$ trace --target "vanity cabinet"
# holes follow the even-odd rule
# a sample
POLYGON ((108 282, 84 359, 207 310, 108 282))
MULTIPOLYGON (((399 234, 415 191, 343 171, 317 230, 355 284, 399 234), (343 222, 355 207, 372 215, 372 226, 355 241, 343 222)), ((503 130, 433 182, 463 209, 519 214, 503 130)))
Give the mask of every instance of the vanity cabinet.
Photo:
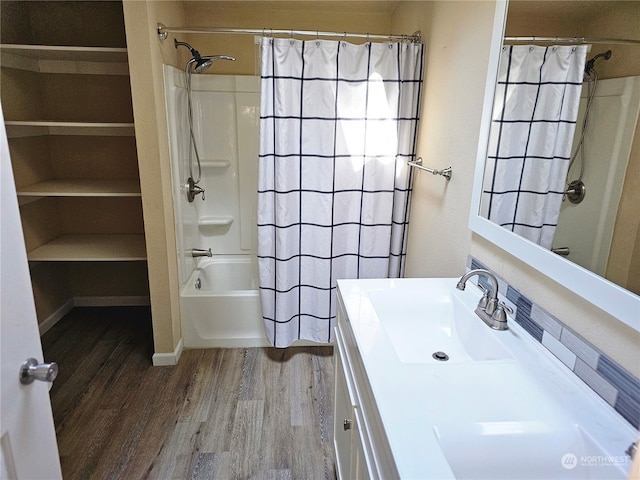
POLYGON ((74 305, 118 305, 148 303, 148 283, 143 219, 122 4, 118 2, 19 2, 2 0, 2 42, 0 46, 2 73, 2 105, 15 180, 39 323, 61 314, 74 305))
POLYGON ((349 480, 354 479, 362 480, 388 478, 398 478, 398 474, 384 430, 372 394, 347 317, 339 300, 334 352, 335 362, 334 440, 337 474, 338 479, 349 480))

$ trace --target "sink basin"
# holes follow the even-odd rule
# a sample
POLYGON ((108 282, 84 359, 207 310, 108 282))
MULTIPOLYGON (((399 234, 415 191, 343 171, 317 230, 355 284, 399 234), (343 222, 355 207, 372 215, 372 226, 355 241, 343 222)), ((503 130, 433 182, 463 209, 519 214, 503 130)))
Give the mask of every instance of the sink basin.
POLYGON ((532 381, 516 363, 503 365, 491 374, 490 368, 481 368, 474 379, 468 379, 467 386, 472 385, 474 393, 472 399, 459 395, 453 398, 449 397, 445 407, 439 412, 432 430, 455 477, 459 479, 585 479, 625 479, 622 462, 627 460, 619 451, 620 456, 616 457, 604 451, 582 427, 579 422, 567 415, 567 411, 551 396, 543 392, 539 383, 532 381))
POLYGON ((468 291, 463 292, 455 289, 455 281, 434 280, 424 288, 411 287, 369 291, 369 297, 379 321, 383 326, 397 356, 402 363, 411 364, 475 362, 511 359, 511 355, 497 339, 495 335, 506 334, 492 330, 473 312, 478 299, 468 291), (435 352, 443 352, 449 357, 445 362, 432 358, 435 352))
POLYGON ((563 428, 543 420, 479 422, 462 426, 458 424, 435 426, 434 430, 444 454, 452 471, 457 479, 491 480, 542 479, 624 479, 626 476, 619 460, 617 465, 590 437, 578 427, 570 426, 563 428))

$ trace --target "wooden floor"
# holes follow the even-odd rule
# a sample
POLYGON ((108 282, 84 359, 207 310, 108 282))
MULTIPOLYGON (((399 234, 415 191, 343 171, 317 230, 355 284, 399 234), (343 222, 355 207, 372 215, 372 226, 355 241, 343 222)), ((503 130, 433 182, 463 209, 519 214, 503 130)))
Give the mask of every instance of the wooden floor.
POLYGON ((142 307, 122 308, 76 308, 44 335, 42 339, 46 361, 58 361, 60 372, 50 392, 64 479, 302 479, 335 479, 332 439, 333 360, 331 347, 312 347, 281 349, 214 349, 185 351, 176 367, 151 367, 151 356, 153 352, 149 309, 142 307))

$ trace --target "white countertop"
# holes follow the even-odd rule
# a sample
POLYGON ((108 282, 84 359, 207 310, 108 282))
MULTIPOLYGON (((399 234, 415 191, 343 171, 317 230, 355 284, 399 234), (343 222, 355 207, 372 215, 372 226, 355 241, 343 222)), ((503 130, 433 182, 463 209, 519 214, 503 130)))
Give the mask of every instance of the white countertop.
MULTIPOLYGON (((541 438, 557 460, 560 474, 572 473, 561 465, 563 453, 575 453, 579 463, 581 455, 600 455, 604 452, 624 464, 618 468, 623 479, 631 466, 623 453, 638 433, 603 400, 515 322, 509 319, 509 331, 494 331, 486 327, 510 353, 511 359, 479 362, 467 361, 452 362, 402 363, 375 308, 372 298, 381 293, 399 292, 398 315, 410 304, 412 309, 425 307, 425 323, 430 318, 423 292, 447 284, 470 306, 475 306, 481 294, 477 287, 469 285, 464 292, 455 291, 457 279, 395 279, 339 280, 338 287, 400 475, 404 479, 443 479, 456 478, 447 458, 461 454, 471 462, 485 459, 473 459, 475 442, 493 440, 505 466, 512 462, 510 478, 515 467, 525 475, 538 462, 535 447, 541 438), (583 432, 580 448, 568 432, 583 432), (516 430, 525 427, 526 435, 518 436, 516 430), (594 440, 600 448, 589 445, 594 440), (530 454, 521 454, 531 448, 530 454)), ((407 332, 408 344, 420 341, 419 335, 407 332)), ((456 474, 464 477, 470 473, 458 468, 456 474)), ((585 469, 576 468, 573 472, 584 477, 585 469)), ((491 478, 500 478, 500 472, 494 472, 491 478)))

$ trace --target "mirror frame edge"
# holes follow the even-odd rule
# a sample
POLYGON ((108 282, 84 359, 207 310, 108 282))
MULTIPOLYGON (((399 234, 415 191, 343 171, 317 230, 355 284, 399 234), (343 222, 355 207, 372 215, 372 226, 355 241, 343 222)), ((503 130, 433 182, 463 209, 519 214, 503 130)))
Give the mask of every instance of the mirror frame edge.
POLYGON ((538 245, 507 230, 480 216, 479 211, 485 164, 498 70, 507 17, 507 0, 496 0, 496 5, 489 58, 489 62, 482 113, 468 226, 474 232, 511 255, 526 263, 531 267, 612 316, 636 331, 640 331, 640 297, 570 261, 554 254, 538 245))

